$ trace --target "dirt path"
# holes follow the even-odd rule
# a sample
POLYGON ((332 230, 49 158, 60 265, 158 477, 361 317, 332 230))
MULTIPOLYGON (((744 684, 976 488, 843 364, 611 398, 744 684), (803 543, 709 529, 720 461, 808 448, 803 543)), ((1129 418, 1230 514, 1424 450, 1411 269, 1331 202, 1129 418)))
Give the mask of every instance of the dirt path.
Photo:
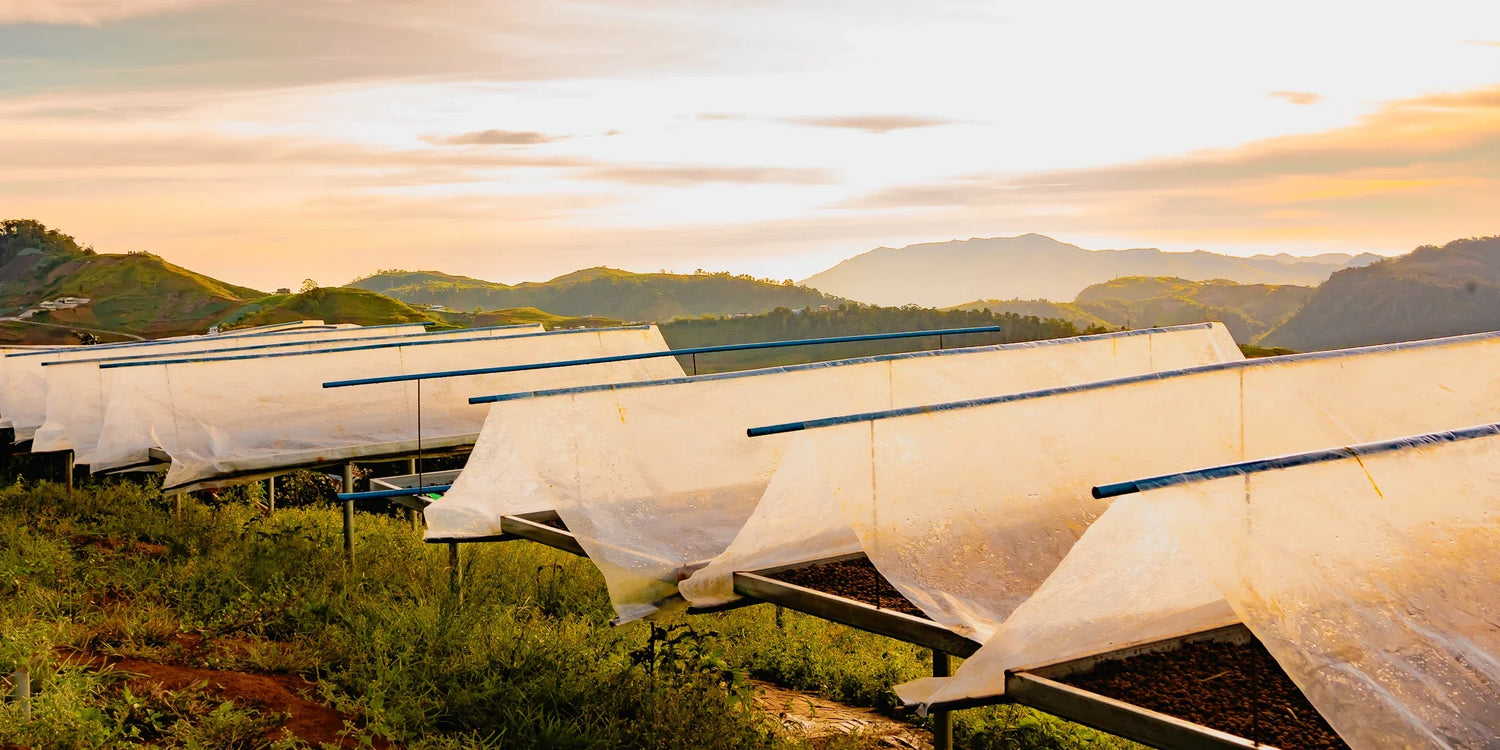
MULTIPOLYGON (((149 683, 170 690, 182 690, 202 683, 214 697, 257 708, 267 713, 287 715, 286 720, 267 734, 278 738, 284 731, 316 747, 326 743, 342 748, 360 748, 358 741, 342 735, 346 717, 329 707, 303 696, 315 694, 312 683, 293 675, 252 673, 204 669, 166 664, 135 659, 78 654, 70 659, 75 663, 100 668, 107 666, 120 673, 131 675, 126 683, 136 687, 149 683)), ((376 740, 374 746, 382 749, 389 746, 384 741, 376 740)))
POLYGON ((787 731, 813 740, 856 733, 866 738, 876 739, 881 746, 911 750, 930 750, 932 746, 931 735, 913 726, 881 715, 872 709, 851 707, 798 691, 790 690, 757 680, 752 682, 755 690, 755 705, 757 709, 776 718, 787 731))

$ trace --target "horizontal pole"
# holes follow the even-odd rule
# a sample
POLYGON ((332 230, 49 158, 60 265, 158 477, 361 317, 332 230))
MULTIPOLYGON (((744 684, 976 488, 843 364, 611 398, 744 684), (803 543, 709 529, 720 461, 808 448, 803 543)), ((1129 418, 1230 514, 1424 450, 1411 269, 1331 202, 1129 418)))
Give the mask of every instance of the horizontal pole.
POLYGON ((341 501, 383 499, 415 496, 424 494, 445 492, 451 489, 451 485, 433 485, 424 487, 344 493, 338 493, 337 498, 341 501))
MULTIPOLYGON (((325 388, 416 380, 528 371, 656 358, 819 345, 876 341, 954 335, 1004 332, 1001 326, 883 333, 849 336, 710 346, 553 362, 525 364, 453 371, 404 375, 329 382, 324 384, 325 388)), ((500 395, 472 397, 468 402, 475 405, 500 400, 500 395)))
POLYGON ((1500 422, 1459 429, 1418 435, 1395 439, 1242 462, 1119 483, 1096 486, 1091 491, 1094 498, 1104 499, 1177 485, 1250 474, 1340 460, 1377 455, 1384 453, 1500 435, 1500 422))

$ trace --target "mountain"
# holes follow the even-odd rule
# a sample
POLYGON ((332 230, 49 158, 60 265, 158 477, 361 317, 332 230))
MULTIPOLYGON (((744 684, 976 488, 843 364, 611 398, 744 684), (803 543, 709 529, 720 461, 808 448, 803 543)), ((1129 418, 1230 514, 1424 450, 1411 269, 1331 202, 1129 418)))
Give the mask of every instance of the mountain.
POLYGON ((1261 338, 1258 344, 1308 351, 1377 344, 1495 330, 1500 330, 1500 236, 1457 240, 1440 247, 1423 246, 1406 255, 1334 273, 1294 315, 1261 338))
POLYGON ((1166 252, 1152 248, 1117 250, 1088 250, 1035 233, 1015 237, 977 239, 913 245, 898 249, 882 247, 844 261, 801 282, 829 293, 874 304, 897 305, 951 306, 978 299, 1071 299, 1087 286, 1123 276, 1164 276, 1195 280, 1224 279, 1245 284, 1270 284, 1317 285, 1341 268, 1364 265, 1379 259, 1375 254, 1326 254, 1300 258, 1285 254, 1236 257, 1202 251, 1166 252))
POLYGON ((1097 325, 1112 328, 1136 328, 1213 321, 1223 322, 1238 342, 1248 343, 1290 316, 1312 296, 1314 288, 1294 285, 1240 284, 1226 280, 1192 281, 1180 278, 1133 276, 1088 286, 1070 303, 1057 303, 1044 300, 984 300, 961 305, 956 309, 989 309, 993 311, 1062 318, 1080 326, 1097 325))
POLYGON ((439 304, 457 310, 533 307, 562 316, 600 316, 614 319, 667 321, 674 318, 763 312, 780 306, 795 309, 835 305, 842 301, 810 288, 721 273, 676 274, 658 273, 642 274, 601 267, 578 271, 544 282, 529 282, 512 285, 435 272, 385 271, 353 282, 349 286, 377 292, 417 305, 439 304))

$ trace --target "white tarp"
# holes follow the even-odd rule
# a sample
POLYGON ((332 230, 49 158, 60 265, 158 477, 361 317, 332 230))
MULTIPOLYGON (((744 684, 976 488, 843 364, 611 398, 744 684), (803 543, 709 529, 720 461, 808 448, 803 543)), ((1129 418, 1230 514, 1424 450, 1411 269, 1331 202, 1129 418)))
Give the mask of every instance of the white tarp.
POLYGON ((17 442, 31 439, 45 419, 46 387, 43 363, 86 359, 115 354, 148 353, 167 355, 179 351, 187 351, 217 344, 230 345, 252 339, 258 342, 293 339, 330 329, 319 321, 305 321, 297 326, 279 327, 275 330, 251 329, 210 335, 179 337, 158 340, 7 353, 0 361, 0 415, 14 424, 17 442))
MULTIPOLYGON (((101 368, 100 364, 160 358, 160 354, 117 354, 111 356, 44 364, 43 370, 46 383, 46 417, 34 436, 33 451, 74 450, 76 464, 85 465, 91 463, 102 425, 105 403, 115 369, 101 368)), ((409 339, 420 340, 473 334, 475 329, 428 333, 421 324, 400 324, 387 326, 336 328, 298 336, 290 340, 233 339, 217 342, 211 347, 206 343, 195 349, 171 353, 172 359, 236 355, 257 352, 270 353, 314 350, 346 346, 355 341, 366 343, 409 339)), ((515 334, 541 331, 541 325, 497 327, 515 334)))
POLYGON ((153 447, 162 449, 173 461, 164 486, 177 489, 299 466, 415 451, 419 443, 429 450, 473 444, 489 406, 469 404, 470 396, 682 375, 675 358, 665 357, 583 366, 324 389, 323 382, 666 351, 666 346, 655 326, 559 331, 498 337, 498 331, 483 337, 439 342, 370 345, 312 353, 204 360, 167 364, 133 364, 116 370, 93 469, 98 471, 144 463, 153 447))
MULTIPOLYGON (((871 561, 892 584, 934 620, 982 643, 1037 588, 1109 503, 1091 498, 1091 486, 1109 481, 1412 434, 1490 419, 1500 420, 1500 334, 1483 334, 1432 341, 1258 360, 927 408, 876 418, 832 419, 831 426, 809 431, 802 447, 814 456, 782 468, 803 472, 776 480, 800 491, 800 509, 789 502, 756 510, 819 517, 818 503, 838 503, 871 561)), ((809 528, 808 534, 833 532, 809 528)))
POLYGON ((993 394, 1242 358, 1238 348, 1221 325, 1199 325, 1068 339, 887 356, 543 394, 526 394, 495 404, 465 471, 445 497, 426 509, 429 537, 448 538, 497 534, 502 515, 554 509, 605 576, 616 611, 626 620, 649 615, 676 593, 677 584, 698 564, 722 553, 757 505, 781 459, 785 438, 747 438, 746 427, 813 414, 870 410, 926 403, 939 398, 993 394))
POLYGON ((1374 451, 1358 448, 1338 460, 1267 467, 1247 473, 1218 472, 1122 498, 1091 528, 1056 572, 932 698, 941 701, 1001 695, 1006 670, 1058 661, 1241 621, 1247 625, 1340 736, 1353 748, 1490 746, 1500 732, 1500 440, 1494 426, 1407 441, 1374 451))

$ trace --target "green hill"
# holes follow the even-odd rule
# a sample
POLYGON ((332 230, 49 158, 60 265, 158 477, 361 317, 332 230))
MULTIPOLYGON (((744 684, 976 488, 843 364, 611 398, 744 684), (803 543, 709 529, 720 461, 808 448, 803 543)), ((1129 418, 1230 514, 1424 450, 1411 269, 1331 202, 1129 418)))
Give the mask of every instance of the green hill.
POLYGON ((99 254, 68 236, 31 220, 8 220, 0 223, 0 315, 15 316, 45 300, 69 296, 89 298, 88 304, 72 309, 41 312, 30 319, 36 323, 116 331, 152 337, 204 330, 246 300, 266 296, 263 292, 222 282, 175 265, 149 253, 99 254))
POLYGON ((600 267, 578 271, 544 282, 529 282, 512 285, 435 272, 386 271, 352 282, 349 286, 382 293, 415 305, 440 304, 454 310, 488 310, 531 307, 564 316, 598 316, 620 320, 669 320, 674 318, 766 312, 777 307, 796 309, 838 304, 841 300, 806 287, 720 273, 679 274, 630 272, 600 267))
POLYGON ((1305 305, 1294 315, 1261 338, 1258 344, 1308 351, 1378 344, 1496 330, 1500 330, 1500 236, 1457 240, 1441 247, 1423 246, 1409 254, 1363 267, 1337 272, 1314 293, 1305 305))
POLYGON ((622 325, 622 321, 594 316, 574 317, 555 315, 533 307, 522 307, 488 311, 477 314, 469 313, 440 313, 445 319, 469 327, 483 327, 539 323, 549 330, 575 328, 590 328, 609 327, 622 325))
POLYGON ((439 328, 460 327, 443 317, 416 309, 398 300, 369 291, 341 287, 337 288, 319 288, 296 294, 271 295, 242 305, 219 324, 228 327, 252 327, 312 319, 365 326, 398 323, 428 322, 439 328))
POLYGON ((1064 319, 1082 327, 1096 325, 1111 328, 1137 328, 1215 321, 1223 322, 1237 341, 1247 343, 1292 314, 1312 295, 1313 288, 1293 285, 1241 284, 1225 280, 1193 281, 1172 277, 1131 276, 1088 286, 1070 303, 1057 303, 1044 300, 985 300, 968 303, 955 309, 981 309, 1064 319))

